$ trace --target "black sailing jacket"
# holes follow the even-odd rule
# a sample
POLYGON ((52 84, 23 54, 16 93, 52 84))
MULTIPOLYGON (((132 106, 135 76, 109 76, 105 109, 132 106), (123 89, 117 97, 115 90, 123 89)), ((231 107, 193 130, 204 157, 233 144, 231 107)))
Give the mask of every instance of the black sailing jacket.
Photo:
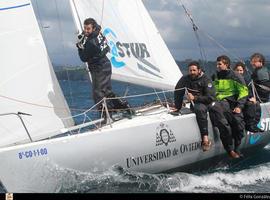
POLYGON ((253 79, 255 87, 259 97, 262 102, 268 102, 269 98, 270 90, 270 79, 268 69, 265 67, 261 67, 263 68, 259 68, 255 69, 251 77, 253 79))
POLYGON ((98 26, 96 31, 92 33, 89 37, 88 36, 84 45, 84 49, 78 49, 78 51, 80 58, 83 62, 87 62, 90 70, 103 65, 104 63, 109 61, 106 55, 110 50, 110 48, 107 43, 106 39, 100 31, 100 26, 98 26))
POLYGON ((211 80, 204 74, 203 74, 197 78, 193 79, 188 75, 181 77, 177 84, 175 88, 174 97, 175 107, 179 110, 181 109, 184 95, 185 94, 185 90, 184 89, 180 90, 176 90, 179 89, 187 87, 189 93, 192 93, 195 97, 194 103, 202 103, 207 105, 214 101, 215 97, 215 91, 211 80))

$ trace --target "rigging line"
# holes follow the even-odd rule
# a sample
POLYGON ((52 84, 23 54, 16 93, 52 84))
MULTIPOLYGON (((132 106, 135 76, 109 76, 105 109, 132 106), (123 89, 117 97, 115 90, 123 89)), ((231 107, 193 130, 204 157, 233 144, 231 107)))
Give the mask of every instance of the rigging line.
MULTIPOLYGON (((262 102, 262 100, 261 100, 255 87, 255 84, 254 87, 255 94, 258 99, 261 104, 262 102)), ((253 84, 254 84, 254 83, 253 82, 253 84)))
MULTIPOLYGON (((75 0, 72 0, 73 7, 75 11, 75 13, 72 11, 74 18, 76 17, 77 18, 73 20, 76 20, 74 21, 76 25, 77 24, 78 25, 76 22, 77 20, 79 23, 79 26, 81 27, 76 27, 82 29, 77 31, 79 31, 78 35, 79 34, 81 33, 79 32, 84 30, 82 22, 79 15, 78 10, 75 3, 75 0), (74 16, 75 15, 77 16, 74 16)), ((88 64, 87 62, 84 62, 84 67, 85 65, 86 70, 88 73, 89 79, 91 83, 92 79, 91 74, 89 69, 88 64)))
MULTIPOLYGON (((77 8, 75 3, 74 0, 72 0, 73 6, 75 10, 76 17, 78 20, 81 30, 82 31, 83 30, 83 26, 79 16, 77 8)), ((80 34, 79 32, 78 34, 80 34)))
POLYGON ((179 0, 179 1, 185 12, 185 13, 190 20, 193 27, 193 30, 198 43, 200 54, 200 55, 202 59, 202 61, 205 61, 206 63, 207 57, 205 51, 202 46, 200 38, 198 32, 199 28, 198 27, 195 23, 190 12, 188 12, 187 8, 186 8, 181 0, 179 0))
MULTIPOLYGON (((185 87, 185 94, 187 97, 189 92, 188 89, 190 88, 185 87)), ((190 101, 192 105, 193 106, 194 106, 194 102, 195 101, 191 100, 190 101)))
POLYGON ((37 12, 36 12, 39 19, 38 22, 40 27, 40 31, 41 31, 45 41, 46 39, 45 38, 45 34, 43 28, 42 18, 41 17, 40 10, 37 0, 35 0, 36 8, 37 8, 37 12))
POLYGON ((68 80, 69 91, 71 99, 71 104, 73 107, 74 102, 72 90, 70 81, 68 69, 66 68, 65 68, 68 80))
POLYGON ((127 84, 126 89, 123 96, 126 97, 130 89, 129 86, 131 85, 127 84))
MULTIPOLYGON (((201 43, 201 39, 200 41, 199 35, 197 31, 195 31, 195 35, 197 39, 198 44, 200 52, 200 57, 201 55, 202 60, 206 62, 207 58, 205 51, 203 48, 202 44, 201 43)), ((203 68, 204 70, 204 66, 203 64, 203 68)))
POLYGON ((59 28, 60 34, 61 42, 63 49, 63 54, 67 59, 68 57, 68 55, 65 49, 64 37, 63 32, 62 24, 60 20, 60 16, 59 11, 58 4, 56 0, 54 0, 56 10, 57 20, 59 28))
MULTIPOLYGON (((86 124, 85 123, 87 116, 85 112, 84 115, 84 119, 82 124, 86 124)), ((81 126, 78 131, 80 134, 81 130, 81 128, 82 128, 81 126)))
POLYGON ((248 84, 248 88, 250 84, 251 85, 252 93, 254 98, 256 99, 255 86, 253 81, 251 78, 251 81, 249 85, 248 84))
MULTIPOLYGON (((181 88, 177 89, 169 90, 158 92, 147 93, 136 95, 131 95, 123 97, 107 98, 106 98, 107 100, 111 99, 128 98, 134 98, 138 97, 147 96, 155 95, 161 93, 168 92, 172 92, 176 91, 185 90, 185 88, 181 88)), ((25 101, 9 97, 5 96, 0 94, 0 97, 13 101, 30 105, 40 107, 56 109, 67 109, 63 107, 62 108, 58 107, 56 107, 45 105, 38 104, 25 101)), ((84 113, 88 112, 94 108, 96 106, 100 104, 103 100, 100 100, 99 102, 94 105, 89 109, 87 109, 84 113)), ((82 109, 69 108, 72 110, 76 110, 81 111, 82 109)), ((78 116, 80 115, 75 115, 78 116)))
MULTIPOLYGON (((155 88, 153 88, 154 91, 159 101, 162 102, 155 88)), ((163 91, 162 90, 162 92, 163 92, 163 91)))
POLYGON ((222 45, 222 44, 217 41, 211 36, 207 33, 201 30, 201 29, 199 30, 202 34, 206 35, 204 36, 206 37, 213 42, 219 47, 225 51, 227 53, 238 60, 242 62, 244 61, 240 58, 241 57, 235 54, 229 53, 231 52, 222 45))
POLYGON ((93 105, 88 109, 86 110, 82 113, 77 114, 70 117, 62 118, 60 119, 68 119, 72 117, 74 117, 72 118, 78 117, 82 115, 86 115, 86 113, 91 112, 89 111, 94 110, 92 109, 103 102, 103 99, 101 100, 97 103, 93 105))
MULTIPOLYGON (((100 129, 102 126, 102 120, 101 122, 100 120, 99 125, 94 124, 96 128, 96 129, 100 130, 100 129)), ((104 118, 101 116, 104 116, 104 112, 105 108, 103 106, 102 108, 100 116, 100 119, 104 118)))
POLYGON ((223 45, 218 42, 212 37, 207 33, 198 28, 198 25, 197 27, 191 15, 187 10, 182 2, 182 0, 179 0, 181 4, 185 11, 185 12, 190 19, 193 25, 193 29, 195 29, 197 31, 201 32, 206 37, 216 44, 216 45, 222 49, 231 56, 242 62, 243 62, 241 58, 234 53, 235 54, 230 53, 223 45), (195 28, 194 26, 195 24, 195 28))
POLYGON ((170 110, 169 103, 165 93, 164 91, 163 93, 166 105, 166 107, 169 111, 170 110))
MULTIPOLYGON (((21 103, 30 105, 40 107, 54 109, 59 109, 66 110, 66 108, 62 107, 56 107, 45 105, 33 103, 21 100, 20 100, 13 98, 2 95, 0 95, 0 97, 13 101, 21 103)), ((71 110, 75 110, 81 111, 83 109, 77 109, 73 108, 73 109, 71 107, 71 110)))
MULTIPOLYGON (((89 116, 85 115, 85 117, 90 121, 88 122, 93 122, 93 121, 89 116)), ((81 131, 83 128, 87 128, 85 127, 80 127, 80 128, 77 132, 77 134, 81 133, 81 131)), ((99 128, 98 127, 94 122, 93 126, 94 124, 95 128, 99 128)), ((83 124, 86 122, 82 123, 83 124)))
MULTIPOLYGON (((185 88, 178 88, 180 89, 164 90, 166 91, 155 92, 147 93, 135 95, 130 95, 125 97, 121 97, 121 98, 132 98, 136 97, 149 96, 159 94, 165 92, 172 92, 176 91, 185 90, 185 88)), ((106 98, 107 100, 111 99, 115 99, 120 98, 120 97, 113 97, 115 98, 106 98)))
POLYGON ((102 27, 103 20, 104 14, 104 8, 105 4, 104 0, 102 0, 102 8, 101 15, 100 26, 102 27))
POLYGON ((253 80, 251 80, 250 84, 252 88, 253 97, 256 99, 258 99, 261 104, 262 102, 262 101, 259 96, 257 90, 255 86, 255 84, 253 80))

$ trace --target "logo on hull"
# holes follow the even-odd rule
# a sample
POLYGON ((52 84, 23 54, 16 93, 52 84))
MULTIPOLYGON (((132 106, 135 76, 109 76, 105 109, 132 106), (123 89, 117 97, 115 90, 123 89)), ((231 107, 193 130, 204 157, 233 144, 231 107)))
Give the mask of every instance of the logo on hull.
POLYGON ((168 125, 161 123, 160 124, 157 128, 156 131, 156 146, 159 146, 164 144, 166 146, 170 143, 176 142, 176 139, 172 131, 168 126, 168 125))

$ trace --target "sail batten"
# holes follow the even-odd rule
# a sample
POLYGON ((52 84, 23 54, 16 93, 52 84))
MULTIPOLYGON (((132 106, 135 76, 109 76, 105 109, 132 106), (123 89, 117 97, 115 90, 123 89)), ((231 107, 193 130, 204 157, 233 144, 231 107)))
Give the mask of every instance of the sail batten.
MULTIPOLYGON (((33 140, 45 138, 53 135, 62 128, 72 126, 74 123, 71 117, 70 112, 59 85, 49 58, 46 49, 30 0, 10 0, 1 3, 0 12, 1 23, 0 24, 0 42, 1 46, 0 53, 1 57, 0 62, 1 69, 0 78, 0 97, 1 101, 0 108, 0 114, 21 112, 29 114, 21 116, 33 140), (63 118, 69 118, 69 120, 63 120, 63 118)), ((16 143, 29 142, 28 136, 19 118, 15 115, 4 115, 0 117, 0 146, 6 146, 16 143)))
POLYGON ((102 24, 102 30, 108 41, 111 51, 107 55, 111 62, 113 69, 112 79, 145 86, 148 86, 160 89, 173 89, 179 79, 182 75, 178 67, 148 13, 141 0, 111 0, 107 1, 99 0, 70 0, 72 12, 74 17, 75 24, 80 32, 82 31, 82 24, 85 19, 90 17, 96 19, 99 24, 102 24))

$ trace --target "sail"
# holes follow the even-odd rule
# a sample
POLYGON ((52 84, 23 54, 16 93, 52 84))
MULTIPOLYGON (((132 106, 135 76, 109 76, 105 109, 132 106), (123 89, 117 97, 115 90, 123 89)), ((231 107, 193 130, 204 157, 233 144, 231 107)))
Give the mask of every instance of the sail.
POLYGON ((70 112, 57 80, 47 53, 30 0, 11 0, 7 1, 1 1, 0 6, 0 17, 1 21, 0 26, 0 71, 0 139, 0 146, 6 146, 10 144, 31 141, 22 123, 23 121, 30 135, 33 140, 44 138, 53 135, 62 128, 72 126, 74 123, 70 116, 70 112), (18 116, 14 114, 19 112, 26 113, 30 115, 21 115, 22 122, 18 116))
POLYGON ((96 19, 99 24, 101 24, 103 33, 106 37, 111 48, 111 52, 107 55, 110 60, 113 67, 113 72, 112 79, 118 80, 150 87, 165 89, 173 89, 179 79, 182 75, 178 67, 148 13, 141 0, 70 0, 71 7, 75 23, 79 31, 82 32, 82 25, 85 19, 90 17, 96 19))

